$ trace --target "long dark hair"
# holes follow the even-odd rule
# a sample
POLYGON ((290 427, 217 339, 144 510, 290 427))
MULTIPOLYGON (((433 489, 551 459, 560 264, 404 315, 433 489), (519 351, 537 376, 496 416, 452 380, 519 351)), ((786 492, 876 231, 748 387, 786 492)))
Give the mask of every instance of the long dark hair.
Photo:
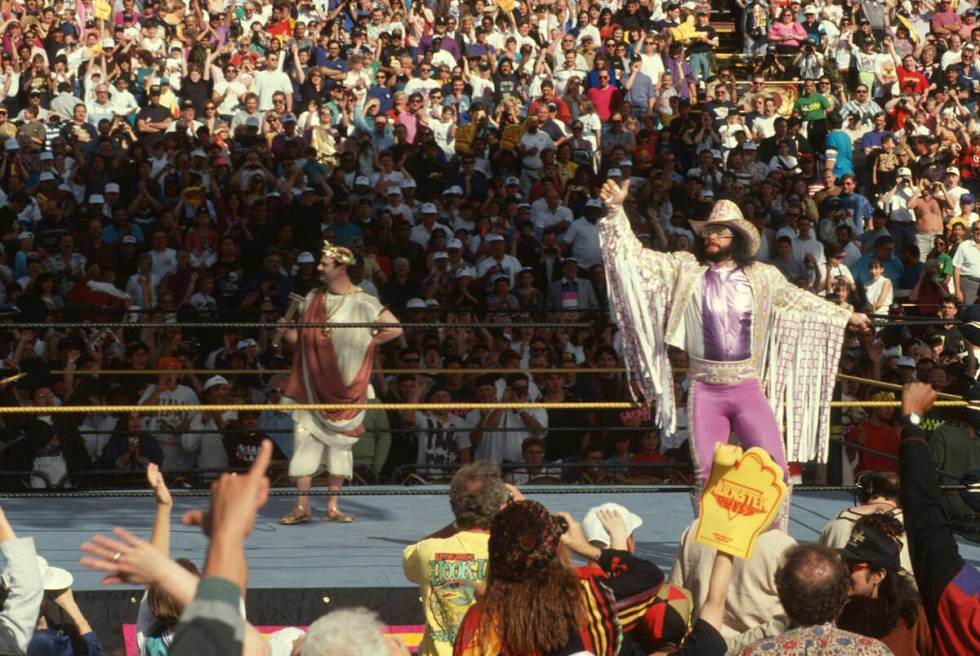
MULTIPOLYGON (((880 638, 891 632, 902 619, 910 629, 917 623, 919 598, 916 589, 906 574, 890 568, 877 568, 871 564, 871 571, 884 571, 886 575, 879 585, 877 598, 861 597, 851 597, 845 605, 838 619, 837 623, 840 628, 872 638, 880 638)), ((865 527, 874 527, 895 540, 900 540, 903 532, 902 524, 892 515, 884 513, 875 513, 861 517, 852 530, 857 531, 865 527)))
MULTIPOLYGON (((738 231, 733 229, 734 236, 732 243, 732 258, 738 267, 744 268, 751 266, 754 262, 750 253, 748 240, 738 231)), ((704 264, 709 261, 706 255, 703 237, 698 236, 692 245, 694 254, 699 262, 704 264)))
POLYGON ((542 567, 542 571, 519 582, 505 580, 495 577, 492 566, 488 572, 480 632, 485 636, 496 634, 499 638, 501 653, 510 655, 554 652, 561 648, 567 643, 569 636, 577 634, 584 615, 581 586, 564 552, 560 552, 557 558, 542 567))

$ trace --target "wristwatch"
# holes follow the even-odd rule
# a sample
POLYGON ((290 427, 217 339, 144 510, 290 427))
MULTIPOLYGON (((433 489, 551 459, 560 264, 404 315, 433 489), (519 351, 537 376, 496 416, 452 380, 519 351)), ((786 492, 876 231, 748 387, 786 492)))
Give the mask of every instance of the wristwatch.
POLYGON ((914 426, 920 426, 922 421, 922 416, 914 412, 913 412, 903 418, 903 420, 914 426))

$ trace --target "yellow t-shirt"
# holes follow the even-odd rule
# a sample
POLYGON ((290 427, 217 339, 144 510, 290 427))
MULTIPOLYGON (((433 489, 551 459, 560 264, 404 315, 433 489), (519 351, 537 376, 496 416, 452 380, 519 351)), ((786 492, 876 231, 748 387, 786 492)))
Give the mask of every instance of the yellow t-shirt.
POLYGON ((406 548, 403 554, 403 567, 406 577, 411 581, 418 584, 426 618, 426 628, 420 651, 424 656, 451 656, 457 632, 467 611, 476 601, 476 591, 484 585, 487 571, 489 533, 473 531, 460 531, 446 538, 437 537, 428 538, 406 548))

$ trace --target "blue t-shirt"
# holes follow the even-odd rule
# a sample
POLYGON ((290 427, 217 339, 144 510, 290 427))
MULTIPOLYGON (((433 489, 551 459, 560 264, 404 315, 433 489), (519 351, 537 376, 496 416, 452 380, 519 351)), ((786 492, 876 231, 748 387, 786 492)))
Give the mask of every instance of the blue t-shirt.
POLYGON ((832 132, 826 137, 825 146, 827 150, 834 149, 837 154, 833 170, 835 177, 839 178, 844 174, 856 175, 853 163, 853 150, 851 138, 842 130, 837 130, 832 132))

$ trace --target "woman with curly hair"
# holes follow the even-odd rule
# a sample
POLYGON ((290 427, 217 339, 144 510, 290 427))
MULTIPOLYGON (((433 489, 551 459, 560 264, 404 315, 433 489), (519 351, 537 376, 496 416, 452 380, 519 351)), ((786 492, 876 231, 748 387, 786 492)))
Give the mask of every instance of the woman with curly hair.
POLYGON ((611 593, 597 578, 578 579, 561 539, 568 526, 567 519, 551 515, 542 504, 532 501, 520 501, 511 504, 495 515, 490 528, 488 570, 485 595, 467 613, 456 637, 454 656, 527 656, 586 652, 600 656, 613 656, 619 653, 622 636, 611 593))
POLYGON ((898 656, 914 656, 934 653, 930 629, 915 587, 908 574, 902 572, 899 559, 903 528, 901 522, 893 516, 881 512, 860 517, 855 523, 850 540, 841 553, 850 571, 850 597, 836 623, 840 628, 881 640, 898 656))

